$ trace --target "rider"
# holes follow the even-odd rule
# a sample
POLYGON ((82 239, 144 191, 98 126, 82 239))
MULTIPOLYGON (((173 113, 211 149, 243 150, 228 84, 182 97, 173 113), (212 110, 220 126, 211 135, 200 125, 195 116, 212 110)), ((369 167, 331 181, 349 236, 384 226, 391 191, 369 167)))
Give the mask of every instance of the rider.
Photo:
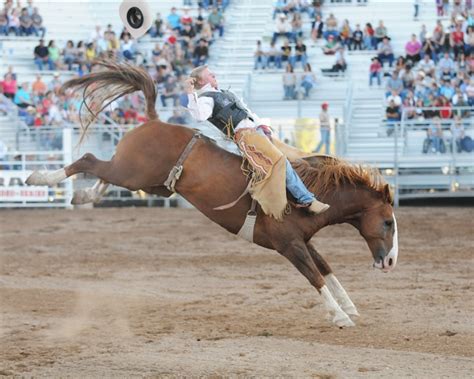
MULTIPOLYGON (((252 166, 253 159, 249 159, 248 149, 243 148, 241 136, 242 131, 266 135, 265 139, 260 137, 251 142, 261 144, 256 148, 268 151, 274 148, 269 138, 271 133, 267 127, 261 124, 259 118, 249 110, 245 104, 232 92, 218 89, 218 84, 214 73, 205 65, 194 68, 185 84, 185 90, 188 94, 188 109, 193 118, 199 121, 207 120, 230 137, 232 137, 252 166)), ((287 159, 285 158, 286 163, 286 188, 293 196, 297 203, 297 207, 306 208, 311 212, 318 214, 327 210, 330 206, 315 199, 315 195, 308 190, 287 159)))

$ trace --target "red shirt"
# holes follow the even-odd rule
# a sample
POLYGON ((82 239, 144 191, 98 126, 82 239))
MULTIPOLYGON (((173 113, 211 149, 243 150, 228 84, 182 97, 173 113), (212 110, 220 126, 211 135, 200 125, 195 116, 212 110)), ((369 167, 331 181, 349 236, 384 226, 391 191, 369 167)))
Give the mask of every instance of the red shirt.
POLYGON ((9 81, 3 80, 5 81, 2 81, 3 90, 5 94, 15 94, 17 90, 17 82, 14 80, 9 81))
POLYGON ((190 16, 182 16, 181 21, 182 24, 192 24, 192 17, 190 16))
POLYGON ((453 41, 456 45, 463 44, 464 38, 464 33, 461 31, 455 31, 453 32, 452 33, 452 37, 453 41))

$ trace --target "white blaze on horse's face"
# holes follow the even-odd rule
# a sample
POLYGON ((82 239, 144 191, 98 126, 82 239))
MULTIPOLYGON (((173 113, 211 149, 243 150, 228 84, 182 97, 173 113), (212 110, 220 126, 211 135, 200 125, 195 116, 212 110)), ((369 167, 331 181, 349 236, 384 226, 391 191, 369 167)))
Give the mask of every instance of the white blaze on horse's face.
POLYGON ((384 261, 384 266, 389 270, 395 268, 397 262, 398 254, 398 231, 396 218, 394 214, 393 213, 394 230, 392 248, 385 258, 384 261))
POLYGON ((393 220, 393 228, 392 243, 392 247, 386 256, 378 262, 374 262, 373 267, 380 269, 385 272, 388 272, 395 268, 397 262, 398 256, 398 230, 396 218, 394 214, 392 214, 393 220))

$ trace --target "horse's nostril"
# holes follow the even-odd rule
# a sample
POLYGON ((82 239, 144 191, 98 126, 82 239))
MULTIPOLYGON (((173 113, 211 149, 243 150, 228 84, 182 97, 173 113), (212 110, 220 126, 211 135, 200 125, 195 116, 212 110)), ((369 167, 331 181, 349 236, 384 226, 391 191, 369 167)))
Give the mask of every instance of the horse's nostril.
POLYGON ((392 266, 393 262, 393 259, 391 258, 389 258, 388 265, 391 266, 392 266))

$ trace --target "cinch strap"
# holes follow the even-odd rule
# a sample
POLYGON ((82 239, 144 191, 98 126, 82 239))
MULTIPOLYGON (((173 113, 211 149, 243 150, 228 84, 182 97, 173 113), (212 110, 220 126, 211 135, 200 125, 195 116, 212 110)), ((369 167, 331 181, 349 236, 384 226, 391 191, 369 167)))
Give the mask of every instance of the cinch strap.
POLYGON ((200 133, 196 133, 189 142, 180 156, 174 167, 171 170, 166 181, 163 183, 170 192, 175 192, 175 186, 181 175, 183 171, 183 164, 189 155, 193 147, 199 138, 203 137, 200 133))
POLYGON ((253 199, 252 200, 251 207, 247 214, 246 218, 242 227, 237 235, 242 238, 248 241, 254 243, 253 238, 256 221, 257 215, 256 209, 257 205, 257 201, 253 199))

